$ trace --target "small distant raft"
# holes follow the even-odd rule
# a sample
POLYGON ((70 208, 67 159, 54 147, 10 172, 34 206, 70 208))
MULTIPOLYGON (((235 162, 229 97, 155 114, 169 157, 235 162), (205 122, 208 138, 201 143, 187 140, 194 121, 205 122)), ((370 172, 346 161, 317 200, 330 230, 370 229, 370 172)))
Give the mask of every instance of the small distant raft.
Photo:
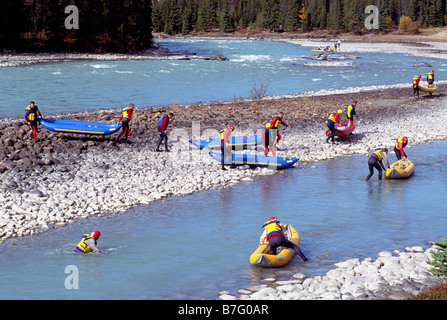
POLYGON ((336 48, 330 48, 328 49, 312 49, 312 51, 319 52, 329 52, 334 50, 336 48))
MULTIPOLYGON (((278 170, 286 169, 292 167, 298 160, 298 158, 293 157, 289 159, 281 157, 271 156, 258 155, 254 154, 242 154, 232 153, 232 162, 227 165, 237 165, 235 166, 243 165, 247 165, 253 168, 260 167, 265 167, 278 170)), ((208 152, 212 157, 220 162, 222 158, 222 153, 218 152, 208 152)))
POLYGON ((407 159, 401 159, 392 164, 386 171, 385 173, 385 177, 389 179, 398 179, 407 178, 411 176, 414 172, 415 168, 414 164, 409 160, 407 159))
POLYGON ((39 119, 40 123, 45 129, 56 132, 71 133, 85 134, 98 135, 107 135, 112 134, 118 131, 122 126, 122 124, 114 124, 98 122, 82 121, 75 120, 55 119, 39 119))
MULTIPOLYGON (((262 135, 250 135, 248 136, 236 136, 232 137, 229 145, 233 148, 240 147, 245 148, 249 146, 255 146, 262 143, 262 135)), ((209 138, 211 139, 197 140, 190 140, 190 144, 191 143, 201 149, 208 148, 212 149, 221 147, 221 138, 209 138)))
MULTIPOLYGON (((287 265, 295 254, 295 251, 291 248, 280 247, 276 250, 282 250, 277 254, 271 254, 269 245, 267 240, 265 243, 258 246, 258 248, 254 251, 250 257, 250 264, 265 267, 281 267, 287 265)), ((298 246, 300 246, 300 237, 297 231, 293 227, 285 223, 283 232, 287 239, 292 242, 298 246)))
POLYGON ((438 87, 434 84, 430 85, 427 84, 425 85, 420 84, 418 85, 420 90, 424 92, 432 93, 436 92, 437 88, 438 87))
MULTIPOLYGON (((339 136, 343 137, 348 135, 354 131, 355 127, 354 121, 346 120, 342 122, 342 123, 335 126, 335 131, 337 136, 339 136)), ((327 129, 326 134, 326 136, 328 136, 331 130, 327 129)))

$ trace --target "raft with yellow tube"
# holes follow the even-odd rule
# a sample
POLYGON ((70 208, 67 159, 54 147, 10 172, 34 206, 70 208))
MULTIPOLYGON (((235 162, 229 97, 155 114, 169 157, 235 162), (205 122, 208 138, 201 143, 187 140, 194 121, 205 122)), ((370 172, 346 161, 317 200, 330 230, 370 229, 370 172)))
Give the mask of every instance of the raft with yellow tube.
POLYGON ((415 168, 414 164, 409 160, 407 159, 402 159, 395 162, 386 170, 385 174, 385 178, 392 179, 398 179, 407 178, 411 176, 414 172, 415 168))
POLYGON ((432 93, 436 92, 437 88, 438 87, 434 84, 431 85, 427 84, 419 84, 418 86, 421 91, 425 92, 432 93))
MULTIPOLYGON (((295 254, 295 251, 291 248, 279 248, 280 252, 276 254, 272 254, 267 239, 263 244, 259 245, 258 248, 254 251, 250 257, 250 264, 265 267, 281 267, 287 265, 295 254)), ((297 231, 293 227, 285 223, 283 232, 286 238, 298 246, 300 245, 300 237, 297 231)))

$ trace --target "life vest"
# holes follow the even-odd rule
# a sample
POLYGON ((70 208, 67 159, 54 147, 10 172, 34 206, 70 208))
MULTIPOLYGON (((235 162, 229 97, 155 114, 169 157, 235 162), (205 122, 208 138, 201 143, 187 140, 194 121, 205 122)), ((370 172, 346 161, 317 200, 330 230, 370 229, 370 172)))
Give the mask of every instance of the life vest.
POLYGON ((403 149, 407 144, 408 142, 407 140, 407 143, 404 143, 403 141, 403 137, 401 137, 397 139, 396 142, 395 146, 397 150, 401 150, 399 148, 399 144, 402 144, 403 149))
POLYGON ((278 117, 280 116, 274 115, 272 117, 272 121, 271 126, 272 124, 272 129, 278 129, 278 128, 282 121, 282 118, 278 117), (276 118, 276 121, 273 120, 276 118))
POLYGON ((163 123, 165 117, 167 119, 166 126, 167 127, 163 128, 162 129, 166 130, 164 129, 168 129, 167 128, 169 124, 169 117, 167 115, 163 115, 158 121, 157 123, 159 127, 161 127, 163 123))
POLYGON ((338 114, 336 113, 331 113, 328 118, 328 120, 334 122, 334 123, 338 122, 338 114), (337 115, 337 120, 335 116, 337 115))
MULTIPOLYGON (((84 234, 82 237, 82 239, 77 245, 75 249, 76 251, 86 253, 91 252, 92 250, 85 242, 85 240, 90 239, 94 239, 93 237, 88 234, 84 234)), ((95 241, 96 243, 96 240, 95 241)))
POLYGON ((419 76, 418 78, 417 76, 413 78, 413 86, 416 87, 418 86, 419 82, 419 76))
POLYGON ((128 107, 127 107, 123 109, 123 118, 126 118, 131 119, 132 117, 133 110, 132 110, 128 107))
POLYGON ((267 240, 271 239, 271 238, 279 236, 284 237, 283 233, 282 232, 282 228, 279 224, 279 221, 275 219, 276 220, 271 220, 264 223, 262 227, 266 229, 267 233, 267 240))
POLYGON ((427 80, 433 80, 434 78, 434 73, 430 72, 429 74, 428 72, 427 80))
MULTIPOLYGON (((224 130, 223 128, 220 132, 221 138, 221 142, 224 142, 225 140, 225 134, 226 130, 230 130, 226 128, 224 130)), ((228 141, 230 141, 231 137, 231 131, 227 137, 228 141)))
POLYGON ((376 157, 378 161, 382 161, 383 160, 383 156, 382 156, 381 152, 385 150, 382 149, 377 149, 376 152, 375 150, 371 156, 375 156, 376 157))
POLYGON ((348 104, 348 108, 347 106, 345 113, 346 112, 348 118, 351 118, 354 114, 355 116, 355 108, 351 103, 349 106, 348 104))
POLYGON ((29 110, 28 119, 29 121, 33 121, 37 119, 38 116, 41 116, 40 112, 37 107, 33 110, 30 105, 26 108, 27 113, 29 110))

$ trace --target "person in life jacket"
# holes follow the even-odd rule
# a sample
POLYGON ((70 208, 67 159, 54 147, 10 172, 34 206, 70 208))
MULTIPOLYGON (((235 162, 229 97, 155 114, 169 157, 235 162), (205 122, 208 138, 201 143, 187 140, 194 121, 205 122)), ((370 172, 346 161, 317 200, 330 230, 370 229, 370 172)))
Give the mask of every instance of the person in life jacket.
POLYGON ((407 156, 403 149, 404 149, 408 142, 408 138, 406 136, 402 136, 397 139, 395 144, 394 151, 398 160, 405 159, 407 158, 407 156))
POLYGON ((231 125, 227 128, 223 129, 220 131, 221 139, 221 150, 222 156, 221 160, 222 170, 226 170, 225 166, 223 165, 228 164, 232 165, 232 156, 231 147, 229 144, 231 140, 231 135, 234 130, 234 126, 231 125), (228 161, 226 160, 228 157, 228 161))
POLYGON ((116 143, 120 140, 123 135, 126 135, 126 141, 128 141, 128 139, 130 131, 130 124, 132 120, 134 105, 132 102, 128 107, 124 108, 121 116, 118 123, 121 122, 122 124, 122 132, 119 136, 115 141, 116 143))
POLYGON ((158 121, 157 123, 158 127, 158 132, 160 135, 155 152, 162 152, 159 148, 162 142, 164 141, 165 151, 166 152, 171 152, 168 148, 168 141, 167 130, 168 126, 174 115, 173 113, 169 113, 168 115, 162 115, 158 121))
POLYGON ((262 145, 264 146, 265 156, 267 156, 269 152, 269 146, 272 153, 273 154, 271 155, 276 156, 275 143, 276 145, 275 137, 272 136, 274 135, 270 135, 271 125, 270 123, 267 123, 265 128, 262 132, 262 145))
POLYGON ((276 132, 277 137, 276 144, 280 141, 282 137, 280 133, 279 132, 279 125, 281 125, 291 128, 291 126, 287 124, 282 120, 284 116, 284 114, 283 112, 279 112, 278 115, 276 115, 272 116, 272 119, 270 123, 271 125, 271 129, 275 131, 272 132, 276 132))
POLYGON ((299 247, 292 242, 286 239, 283 233, 283 227, 278 219, 272 216, 273 217, 268 218, 270 219, 261 226, 265 229, 264 230, 260 238, 260 244, 264 244, 267 240, 271 248, 270 254, 276 254, 276 249, 281 246, 293 249, 304 261, 308 260, 303 253, 299 247))
POLYGON ((387 155, 388 150, 385 148, 377 148, 369 157, 368 162, 369 170, 369 174, 366 178, 365 181, 367 181, 373 176, 375 167, 378 170, 379 180, 382 180, 382 168, 385 172, 389 165, 387 155), (383 163, 385 163, 386 167, 385 169, 385 167, 383 163))
POLYGON ((330 133, 327 138, 326 142, 329 142, 329 139, 332 139, 332 143, 335 143, 334 138, 335 140, 335 123, 340 123, 339 117, 343 112, 340 108, 338 111, 330 114, 326 122, 328 129, 329 127, 330 133))
POLYGON ((102 251, 98 248, 97 244, 97 240, 98 240, 101 234, 98 230, 94 230, 89 234, 85 234, 83 235, 81 240, 77 245, 75 248, 76 253, 77 252, 86 253, 102 253, 102 251))
POLYGON ((428 85, 433 85, 434 81, 434 70, 432 69, 428 74, 426 79, 428 83, 428 85))
POLYGON ((413 96, 414 98, 417 92, 417 94, 418 98, 419 96, 419 84, 421 76, 422 75, 418 75, 417 77, 416 75, 413 79, 412 86, 413 84, 413 96))
POLYGON ((355 108, 357 104, 357 101, 353 101, 350 105, 348 105, 345 112, 347 117, 350 121, 350 122, 349 126, 353 121, 354 117, 356 114, 355 108))
POLYGON ((31 101, 29 105, 26 109, 25 119, 26 119, 27 124, 31 127, 32 131, 30 135, 29 139, 36 139, 36 135, 38 128, 38 118, 42 118, 42 115, 40 111, 37 106, 36 106, 34 101, 31 101))

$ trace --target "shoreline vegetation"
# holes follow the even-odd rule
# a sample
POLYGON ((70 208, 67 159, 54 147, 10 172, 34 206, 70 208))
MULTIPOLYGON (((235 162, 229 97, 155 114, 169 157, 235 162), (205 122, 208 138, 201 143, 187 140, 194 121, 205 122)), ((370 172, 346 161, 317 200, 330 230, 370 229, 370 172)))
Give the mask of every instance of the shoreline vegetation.
MULTIPOLYGON (((4 240, 32 235, 94 216, 101 216, 123 212, 133 206, 147 204, 171 196, 181 196, 207 189, 230 186, 241 181, 249 182, 258 175, 271 173, 263 169, 249 170, 245 168, 221 171, 218 163, 180 138, 186 131, 188 137, 193 137, 194 123, 200 123, 199 132, 217 132, 229 123, 236 126, 235 135, 255 132, 263 128, 265 121, 280 110, 286 114, 286 120, 293 128, 283 130, 284 139, 280 142, 278 156, 291 155, 300 157, 300 166, 306 166, 338 156, 365 154, 379 146, 391 146, 395 137, 401 134, 400 130, 408 130, 400 122, 425 123, 409 134, 410 146, 447 138, 447 132, 444 125, 447 120, 447 84, 438 84, 438 92, 432 96, 422 93, 420 99, 413 99, 410 81, 408 87, 315 95, 305 95, 297 97, 277 97, 255 100, 236 100, 223 103, 216 102, 212 104, 137 108, 128 143, 111 143, 116 137, 96 137, 62 134, 47 131, 41 127, 36 141, 28 141, 29 127, 20 119, 1 119, 0 124, 0 173, 2 177, 0 200, 0 246, 4 240), (351 139, 337 142, 336 149, 324 142, 325 120, 329 113, 350 103, 354 99, 359 101, 356 132, 351 139), (170 134, 171 153, 157 153, 152 150, 157 139, 156 124, 158 117, 172 111, 175 115, 170 134), (123 168, 141 168, 143 163, 169 163, 172 168, 144 166, 151 169, 131 170, 122 176, 123 168), (166 174, 151 181, 146 176, 154 176, 163 169, 166 174), (201 165, 194 164, 191 159, 200 159, 201 165), (32 189, 27 181, 37 181, 32 189), (37 178, 43 174, 47 177, 43 180, 37 178), (98 170, 91 174, 92 165, 98 170), (424 115, 419 112, 420 108, 425 108, 424 115), (179 156, 188 153, 188 157, 179 156)), ((56 116, 56 117, 91 121, 116 122, 121 114, 121 109, 115 109, 56 116)), ((427 42, 438 42, 444 40, 446 28, 422 39, 411 36, 396 35, 396 39, 386 41, 387 36, 374 38, 378 42, 420 43, 423 48, 427 42)), ((370 42, 369 37, 342 37, 343 42, 370 42)), ((329 36, 325 34, 310 39, 319 41, 329 36)), ((287 35, 282 34, 272 40, 284 39, 287 35)), ((90 59, 102 59, 105 55, 97 55, 90 59)), ((49 63, 52 59, 35 63, 49 63)))

